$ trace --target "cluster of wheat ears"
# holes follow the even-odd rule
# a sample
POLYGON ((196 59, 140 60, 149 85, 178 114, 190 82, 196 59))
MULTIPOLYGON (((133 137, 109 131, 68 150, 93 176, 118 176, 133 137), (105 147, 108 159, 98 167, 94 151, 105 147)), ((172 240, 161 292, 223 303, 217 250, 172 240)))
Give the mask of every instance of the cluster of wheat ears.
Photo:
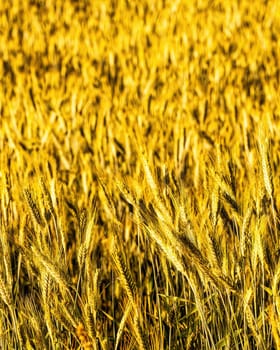
POLYGON ((95 0, 15 0, 0 2, 0 175, 0 349, 116 349, 237 349, 280 350, 280 216, 280 14, 279 0, 260 0, 253 5, 249 0, 224 1, 220 0, 95 0))

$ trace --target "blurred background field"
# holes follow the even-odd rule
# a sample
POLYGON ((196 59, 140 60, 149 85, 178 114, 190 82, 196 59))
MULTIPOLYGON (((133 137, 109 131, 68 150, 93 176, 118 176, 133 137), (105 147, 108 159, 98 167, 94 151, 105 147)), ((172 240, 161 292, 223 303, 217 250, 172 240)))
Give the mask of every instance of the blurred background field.
POLYGON ((5 349, 280 349, 279 250, 279 206, 280 36, 280 4, 278 0, 240 1, 190 0, 134 1, 14 0, 0 3, 0 285, 0 345, 5 349))

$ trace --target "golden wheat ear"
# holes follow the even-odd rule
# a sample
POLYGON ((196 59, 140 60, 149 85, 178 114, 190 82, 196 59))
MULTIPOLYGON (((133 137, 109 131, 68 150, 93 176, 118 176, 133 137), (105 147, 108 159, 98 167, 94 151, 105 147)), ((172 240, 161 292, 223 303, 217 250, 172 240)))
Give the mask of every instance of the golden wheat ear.
POLYGON ((7 287, 7 285, 4 281, 2 277, 0 275, 0 296, 2 300, 8 307, 12 307, 13 305, 13 303, 12 296, 7 287))
POLYGON ((43 219, 39 208, 37 204, 33 198, 31 193, 30 190, 26 189, 24 191, 25 198, 29 207, 31 215, 34 220, 39 226, 44 227, 45 225, 45 223, 43 219))
POLYGON ((119 276, 120 278, 121 283, 126 292, 129 299, 132 305, 136 305, 136 285, 128 267, 120 251, 115 247, 112 253, 112 257, 119 276))

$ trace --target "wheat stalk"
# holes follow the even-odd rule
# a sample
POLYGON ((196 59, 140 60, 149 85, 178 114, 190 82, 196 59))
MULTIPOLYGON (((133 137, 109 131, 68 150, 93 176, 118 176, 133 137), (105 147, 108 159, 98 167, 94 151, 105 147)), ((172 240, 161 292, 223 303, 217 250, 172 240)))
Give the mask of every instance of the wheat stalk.
POLYGON ((122 317, 121 321, 119 325, 116 337, 115 346, 115 348, 113 349, 117 350, 118 348, 119 343, 124 330, 127 319, 133 307, 133 305, 129 302, 126 306, 125 310, 122 317))

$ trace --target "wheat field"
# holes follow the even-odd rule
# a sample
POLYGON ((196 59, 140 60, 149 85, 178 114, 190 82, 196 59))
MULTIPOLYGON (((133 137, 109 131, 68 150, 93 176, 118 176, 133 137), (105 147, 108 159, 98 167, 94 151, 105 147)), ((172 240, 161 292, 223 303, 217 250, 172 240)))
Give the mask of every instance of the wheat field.
POLYGON ((280 215, 280 2, 276 0, 235 0, 231 1, 211 0, 80 0, 13 0, 0 2, 0 349, 141 350, 221 349, 280 350, 280 215))

